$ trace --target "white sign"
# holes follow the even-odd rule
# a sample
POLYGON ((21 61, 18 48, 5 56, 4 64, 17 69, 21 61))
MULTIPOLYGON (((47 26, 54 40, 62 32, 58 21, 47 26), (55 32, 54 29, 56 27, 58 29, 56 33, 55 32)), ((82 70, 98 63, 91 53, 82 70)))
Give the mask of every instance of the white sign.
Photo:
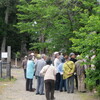
POLYGON ((1 58, 7 58, 8 57, 8 53, 6 52, 2 52, 1 54, 1 58))

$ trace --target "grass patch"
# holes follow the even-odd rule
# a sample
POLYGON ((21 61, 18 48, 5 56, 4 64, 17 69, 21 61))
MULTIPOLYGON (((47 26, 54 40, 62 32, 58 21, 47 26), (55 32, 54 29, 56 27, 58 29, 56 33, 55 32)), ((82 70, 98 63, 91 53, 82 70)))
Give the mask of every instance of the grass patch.
POLYGON ((8 86, 13 83, 17 80, 16 78, 12 77, 11 79, 7 78, 0 78, 0 95, 4 89, 8 86))
POLYGON ((95 94, 91 93, 80 93, 82 100, 100 100, 100 97, 95 94))
POLYGON ((13 82, 17 80, 16 78, 12 77, 11 79, 7 78, 0 78, 0 82, 13 82))

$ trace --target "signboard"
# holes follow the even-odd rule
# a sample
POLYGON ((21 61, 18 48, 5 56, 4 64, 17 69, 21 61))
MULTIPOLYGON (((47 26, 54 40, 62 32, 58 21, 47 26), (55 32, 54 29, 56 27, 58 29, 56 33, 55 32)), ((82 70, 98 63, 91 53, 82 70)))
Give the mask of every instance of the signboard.
POLYGON ((6 52, 2 52, 1 54, 1 58, 7 58, 8 57, 8 53, 6 52))

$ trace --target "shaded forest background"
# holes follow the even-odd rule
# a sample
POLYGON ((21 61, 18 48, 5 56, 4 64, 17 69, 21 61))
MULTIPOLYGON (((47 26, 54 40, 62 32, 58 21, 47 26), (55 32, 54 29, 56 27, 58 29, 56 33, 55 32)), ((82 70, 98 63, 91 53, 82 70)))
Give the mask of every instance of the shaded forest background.
MULTIPOLYGON (((79 50, 75 50, 72 48, 74 43, 73 44, 73 39, 80 38, 81 33, 80 30, 82 31, 83 27, 84 29, 83 31, 88 33, 82 35, 84 38, 83 37, 83 41, 85 37, 83 35, 87 35, 86 37, 88 37, 89 32, 94 32, 99 33, 99 18, 96 17, 99 17, 99 2, 95 0, 47 0, 41 1, 43 0, 0 0, 0 27, 1 25, 0 32, 0 49, 1 51, 5 51, 8 44, 12 47, 12 51, 13 57, 18 51, 23 56, 30 50, 37 51, 40 53, 50 53, 50 54, 55 51, 60 51, 65 53, 69 53, 72 51, 80 52, 79 50), (94 24, 94 26, 96 22, 97 25, 94 27, 97 29, 94 29, 93 25, 90 25, 92 26, 91 28, 93 29, 85 31, 86 30, 85 27, 87 24, 94 24), (87 21, 91 20, 90 21, 94 20, 95 17, 95 22, 89 23, 87 21), (80 34, 79 36, 76 34, 80 34)), ((88 30, 89 26, 87 26, 88 30)))
POLYGON ((93 65, 95 66, 95 70, 91 69, 91 66, 90 69, 86 71, 87 78, 86 79, 86 83, 89 89, 91 90, 95 88, 98 92, 99 96, 100 94, 100 0, 0 0, 0 52, 2 52, 6 51, 7 47, 7 46, 11 46, 12 50, 12 58, 18 57, 18 56, 22 57, 26 55, 29 51, 34 51, 40 53, 44 53, 51 54, 55 51, 60 51, 60 52, 69 54, 71 52, 75 52, 82 55, 83 58, 86 59, 87 63, 84 63, 89 66, 93 65), (92 56, 96 56, 92 59, 91 58, 92 56))

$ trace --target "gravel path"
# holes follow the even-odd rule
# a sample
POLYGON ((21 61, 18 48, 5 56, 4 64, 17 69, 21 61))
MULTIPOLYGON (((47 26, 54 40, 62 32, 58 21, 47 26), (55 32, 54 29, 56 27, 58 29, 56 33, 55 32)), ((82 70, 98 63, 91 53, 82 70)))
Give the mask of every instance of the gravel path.
MULTIPOLYGON (((23 69, 13 69, 12 72, 12 76, 13 76, 18 79, 17 80, 14 84, 9 84, 4 90, 2 94, 0 94, 0 100, 46 100, 45 97, 45 95, 36 95, 35 92, 31 92, 25 91, 25 80, 23 76, 23 69)), ((56 99, 54 100, 82 100, 79 94, 76 92, 73 94, 67 94, 67 92, 62 92, 56 91, 55 93, 55 97, 56 99)), ((33 83, 37 83, 36 82, 36 81, 35 79, 33 83)), ((35 87, 36 87, 36 85, 36 84, 32 86, 35 87)))

